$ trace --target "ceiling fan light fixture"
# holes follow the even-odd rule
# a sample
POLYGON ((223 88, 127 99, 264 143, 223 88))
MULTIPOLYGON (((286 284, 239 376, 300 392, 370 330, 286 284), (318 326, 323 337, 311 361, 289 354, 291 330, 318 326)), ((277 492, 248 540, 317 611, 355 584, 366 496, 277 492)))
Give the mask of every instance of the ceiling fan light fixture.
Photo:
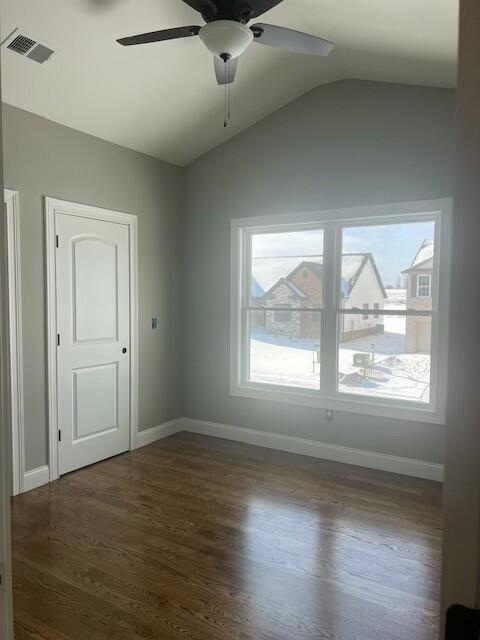
POLYGON ((253 39, 253 33, 250 28, 243 24, 232 20, 216 20, 208 23, 202 27, 199 33, 199 37, 212 54, 218 57, 228 56, 232 58, 236 58, 244 52, 253 39))

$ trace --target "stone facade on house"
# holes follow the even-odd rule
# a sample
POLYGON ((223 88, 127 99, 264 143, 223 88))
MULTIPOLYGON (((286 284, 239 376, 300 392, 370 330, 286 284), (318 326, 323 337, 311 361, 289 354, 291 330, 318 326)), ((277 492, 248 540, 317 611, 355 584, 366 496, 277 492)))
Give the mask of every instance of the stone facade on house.
POLYGON ((275 335, 282 335, 294 338, 301 338, 301 318, 302 312, 291 311, 290 308, 299 306, 299 297, 295 290, 286 281, 277 283, 274 296, 266 296, 266 326, 269 332, 275 335), (276 308, 270 311, 267 309, 274 307, 276 308))

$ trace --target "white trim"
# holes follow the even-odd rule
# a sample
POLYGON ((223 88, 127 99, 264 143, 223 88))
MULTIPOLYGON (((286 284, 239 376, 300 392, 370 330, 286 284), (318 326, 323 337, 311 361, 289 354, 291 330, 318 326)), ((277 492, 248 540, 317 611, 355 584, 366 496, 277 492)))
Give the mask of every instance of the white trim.
POLYGON ((56 295, 56 247, 55 214, 58 213, 127 225, 129 229, 130 281, 130 405, 130 449, 136 448, 138 425, 138 262, 137 217, 131 214, 45 197, 45 229, 47 296, 47 341, 48 383, 48 421, 49 443, 49 468, 50 482, 59 477, 58 464, 57 365, 57 331, 56 320, 57 316, 56 295))
POLYGON ((9 362, 8 351, 8 322, 7 318, 8 296, 8 290, 6 252, 6 216, 1 215, 0 226, 2 239, 0 245, 0 391, 0 583, 0 639, 5 640, 13 639, 13 622, 11 544, 10 509, 11 484, 10 425, 11 421, 10 398, 9 362))
MULTIPOLYGON (((181 430, 181 424, 178 418, 154 427, 138 432, 137 436, 135 449, 141 448, 178 432, 181 430)), ((44 465, 24 473, 23 486, 23 492, 32 490, 50 482, 50 471, 48 466, 44 465)))
POLYGON ((139 432, 137 440, 137 448, 149 445, 157 441, 182 431, 221 438, 286 452, 304 455, 320 459, 328 460, 377 470, 442 482, 444 474, 444 465, 437 463, 337 445, 309 439, 206 421, 183 417, 162 424, 139 432))
MULTIPOLYGON (((230 395, 326 409, 332 409, 390 418, 394 416, 403 419, 445 425, 446 407, 449 278, 448 277, 451 198, 436 200, 391 204, 316 212, 272 215, 231 220, 231 284, 230 395), (330 387, 326 375, 322 375, 322 389, 317 391, 249 382, 247 377, 249 349, 245 347, 247 323, 244 316, 249 308, 247 286, 250 281, 248 253, 251 233, 280 232, 302 229, 324 229, 324 239, 333 231, 335 236, 333 243, 336 248, 336 262, 340 263, 341 245, 339 238, 342 229, 349 226, 404 223, 410 221, 417 222, 434 220, 436 249, 434 292, 438 294, 437 282, 441 279, 442 291, 438 298, 438 307, 427 314, 432 316, 432 341, 430 403, 425 405, 406 399, 377 398, 344 393, 330 387)), ((329 366, 323 366, 321 371, 331 370, 332 362, 337 363, 338 351, 324 338, 327 324, 330 338, 337 329, 337 313, 360 313, 364 310, 345 310, 340 308, 337 300, 340 289, 340 264, 335 264, 329 280, 324 288, 325 306, 318 311, 322 314, 323 357, 329 366)), ((391 313, 406 315, 422 315, 413 309, 391 313)), ((333 248, 324 240, 324 254, 333 248)), ((329 266, 328 261, 324 261, 325 268, 329 266)))
POLYGON ((7 219, 7 243, 9 303, 10 351, 11 408, 12 418, 12 454, 13 496, 23 492, 25 459, 24 430, 24 403, 23 370, 22 308, 21 291, 20 217, 19 191, 4 189, 5 208, 7 219))
POLYGON ((395 400, 357 396, 353 394, 338 392, 335 398, 317 391, 306 390, 298 388, 276 386, 266 384, 252 386, 244 385, 230 389, 230 394, 235 397, 268 401, 273 401, 300 406, 380 417, 392 419, 398 419, 431 424, 445 425, 444 414, 436 415, 433 409, 419 407, 412 408, 412 403, 395 400))
POLYGON ((275 433, 188 418, 183 418, 178 421, 181 430, 209 436, 217 437, 272 449, 378 470, 436 481, 443 481, 444 465, 436 463, 336 445, 314 440, 306 439, 275 433))
POLYGON ((175 419, 157 426, 140 431, 137 433, 136 449, 146 446, 164 438, 174 434, 181 430, 181 419, 175 419))
POLYGON ((26 492, 32 490, 49 483, 50 479, 49 467, 45 465, 25 472, 24 476, 23 487, 23 491, 26 492))
MULTIPOLYGON (((220 438, 291 453, 398 474, 442 482, 444 474, 444 465, 437 463, 337 445, 309 439, 206 421, 183 417, 175 419, 157 426, 138 432, 136 450, 182 431, 220 438)), ((24 491, 28 491, 46 484, 51 480, 48 465, 25 472, 24 491)))

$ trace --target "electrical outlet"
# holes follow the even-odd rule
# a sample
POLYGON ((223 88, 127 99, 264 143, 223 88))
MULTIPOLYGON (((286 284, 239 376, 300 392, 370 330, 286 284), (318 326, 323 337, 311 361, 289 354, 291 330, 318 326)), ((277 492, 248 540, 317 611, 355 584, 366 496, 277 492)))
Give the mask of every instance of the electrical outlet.
POLYGON ((326 418, 329 422, 333 421, 334 415, 334 414, 333 410, 329 409, 327 409, 326 412, 326 418))
POLYGON ((152 330, 157 329, 157 318, 152 318, 152 330))

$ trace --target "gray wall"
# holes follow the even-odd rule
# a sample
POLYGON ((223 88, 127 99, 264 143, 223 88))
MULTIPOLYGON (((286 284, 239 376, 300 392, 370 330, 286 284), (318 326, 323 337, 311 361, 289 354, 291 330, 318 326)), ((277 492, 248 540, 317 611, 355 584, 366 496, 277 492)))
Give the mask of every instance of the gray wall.
POLYGON ((4 156, 5 186, 20 191, 22 292, 23 314, 26 470, 47 464, 47 442, 45 284, 44 226, 43 199, 45 195, 131 213, 138 215, 139 266, 139 429, 152 427, 182 414, 180 391, 176 307, 178 291, 180 198, 181 169, 51 122, 4 104, 4 156), (150 326, 152 316, 158 317, 158 331, 152 331, 150 326))
POLYGON ((337 412, 334 423, 326 423, 323 411, 283 404, 229 396, 229 281, 230 259, 229 227, 230 218, 448 197, 452 195, 452 159, 454 98, 453 91, 360 81, 343 81, 317 88, 191 164, 186 170, 182 252, 184 261, 183 290, 185 329, 184 355, 185 415, 195 418, 295 435, 358 448, 438 462, 444 460, 445 428, 440 426, 384 419, 337 412))
POLYGON ((271 430, 349 446, 434 461, 444 460, 444 428, 437 426, 366 417, 337 412, 334 423, 325 423, 323 411, 276 403, 236 398, 229 396, 229 280, 230 258, 229 230, 230 218, 445 197, 452 194, 453 95, 452 91, 346 80, 314 90, 185 168, 181 169, 4 105, 5 186, 20 190, 23 304, 26 470, 47 464, 46 396, 45 279, 43 196, 47 195, 137 214, 139 221, 139 249, 140 429, 145 429, 182 415, 258 429, 271 430), (159 317, 159 330, 151 331, 149 319, 159 317))

